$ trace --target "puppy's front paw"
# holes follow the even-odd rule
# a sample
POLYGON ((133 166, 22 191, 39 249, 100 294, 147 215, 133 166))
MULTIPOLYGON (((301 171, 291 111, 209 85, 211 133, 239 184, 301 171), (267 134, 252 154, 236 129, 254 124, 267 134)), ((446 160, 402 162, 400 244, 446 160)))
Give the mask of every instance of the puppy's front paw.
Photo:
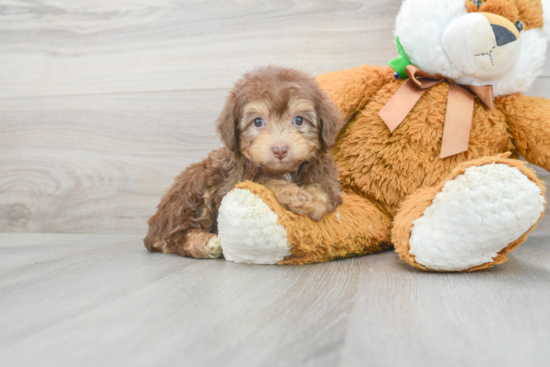
POLYGON ((196 229, 188 231, 186 240, 183 246, 178 247, 178 252, 184 256, 187 256, 197 258, 219 258, 222 254, 221 243, 219 237, 215 234, 196 229))
POLYGON ((312 195, 308 192, 298 187, 292 186, 289 185, 275 190, 275 194, 279 203, 286 207, 295 209, 301 212, 298 214, 305 214, 304 210, 304 206, 307 206, 313 199, 312 195))
POLYGON ((289 185, 279 188, 274 191, 276 197, 280 204, 286 208, 298 214, 307 214, 310 209, 311 203, 313 199, 312 195, 308 192, 298 187, 289 185))
POLYGON ((279 203, 289 210, 297 214, 308 215, 313 221, 319 221, 327 211, 327 206, 308 191, 294 186, 285 186, 274 191, 274 192, 279 203))
POLYGON ((222 250, 220 238, 216 235, 212 236, 205 246, 205 258, 217 258, 221 257, 222 253, 222 250))

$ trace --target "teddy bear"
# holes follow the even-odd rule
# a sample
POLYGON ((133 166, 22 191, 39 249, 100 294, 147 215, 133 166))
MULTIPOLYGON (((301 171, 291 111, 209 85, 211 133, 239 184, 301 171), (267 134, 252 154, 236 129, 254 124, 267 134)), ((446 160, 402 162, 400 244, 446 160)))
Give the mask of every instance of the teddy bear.
POLYGON ((333 151, 344 193, 342 205, 318 222, 285 210, 266 187, 250 182, 242 182, 223 199, 218 218, 219 235, 225 260, 261 264, 305 264, 379 252, 393 247, 403 261, 421 270, 449 272, 479 270, 503 263, 507 254, 518 247, 541 220, 546 204, 544 185, 524 162, 518 159, 520 154, 529 162, 550 170, 550 103, 547 99, 522 95, 542 72, 549 33, 543 25, 550 20, 550 0, 404 0, 397 17, 395 33, 399 56, 386 67, 368 65, 318 76, 317 80, 343 115, 345 122, 333 151))

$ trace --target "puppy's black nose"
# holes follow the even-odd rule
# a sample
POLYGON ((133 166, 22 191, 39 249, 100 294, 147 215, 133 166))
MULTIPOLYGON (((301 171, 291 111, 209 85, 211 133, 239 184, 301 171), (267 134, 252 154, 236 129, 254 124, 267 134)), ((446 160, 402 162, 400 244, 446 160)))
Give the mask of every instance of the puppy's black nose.
POLYGON ((277 146, 273 146, 272 149, 274 156, 279 159, 282 159, 286 157, 288 153, 288 147, 286 146, 279 147, 277 146))

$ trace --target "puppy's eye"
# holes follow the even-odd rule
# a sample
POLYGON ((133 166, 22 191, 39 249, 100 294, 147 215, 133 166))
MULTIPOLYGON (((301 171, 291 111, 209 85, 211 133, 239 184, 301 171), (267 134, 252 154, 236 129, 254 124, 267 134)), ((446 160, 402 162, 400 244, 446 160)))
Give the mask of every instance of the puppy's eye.
POLYGON ((264 126, 264 123, 263 119, 259 118, 256 118, 254 121, 254 126, 259 128, 264 126))
POLYGON ((296 126, 300 126, 304 123, 304 119, 300 116, 299 116, 294 119, 294 123, 296 126))
POLYGON ((524 30, 524 23, 521 21, 517 21, 515 24, 516 27, 520 32, 524 30))

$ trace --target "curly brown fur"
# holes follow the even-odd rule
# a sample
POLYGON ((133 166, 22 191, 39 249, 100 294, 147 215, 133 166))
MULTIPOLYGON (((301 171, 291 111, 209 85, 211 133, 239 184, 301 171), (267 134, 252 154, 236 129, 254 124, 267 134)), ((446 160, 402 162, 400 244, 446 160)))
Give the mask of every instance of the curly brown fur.
POLYGON ((217 128, 225 147, 211 152, 206 160, 189 167, 175 179, 174 184, 160 202, 157 212, 149 221, 149 230, 144 242, 147 250, 174 253, 196 258, 217 257, 221 255, 220 243, 216 235, 218 210, 222 199, 238 182, 247 180, 263 184, 273 191, 282 205, 299 214, 304 214, 317 221, 325 214, 333 211, 342 202, 336 167, 329 151, 333 146, 341 124, 341 118, 335 107, 313 78, 297 70, 268 66, 246 74, 235 84, 217 121, 217 128))

